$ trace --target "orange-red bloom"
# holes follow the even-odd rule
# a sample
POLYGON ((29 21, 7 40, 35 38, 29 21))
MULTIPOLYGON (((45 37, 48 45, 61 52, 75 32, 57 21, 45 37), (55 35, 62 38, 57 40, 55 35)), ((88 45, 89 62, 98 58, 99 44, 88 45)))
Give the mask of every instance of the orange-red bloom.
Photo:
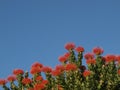
POLYGON ((97 55, 101 55, 104 51, 103 49, 99 47, 95 47, 94 49, 93 47, 93 53, 97 55))
POLYGON ((54 70, 50 73, 54 76, 58 76, 62 74, 63 73, 59 70, 55 70, 57 69, 54 70))
POLYGON ((66 44, 65 45, 65 49, 70 50, 75 48, 75 44, 73 43, 68 43, 66 44))
POLYGON ((68 59, 69 59, 70 55, 70 53, 68 52, 63 55, 68 59))
POLYGON ((34 90, 41 90, 45 89, 45 85, 41 83, 38 83, 34 85, 34 90))
POLYGON ((30 73, 32 74, 36 74, 41 72, 41 68, 39 67, 31 67, 30 73))
POLYGON ((29 84, 33 81, 29 78, 24 78, 22 81, 22 82, 24 85, 29 84))
POLYGON ((80 52, 84 52, 84 48, 81 46, 80 46, 75 49, 78 53, 80 52))
POLYGON ((92 53, 86 53, 84 56, 86 60, 91 59, 95 58, 94 57, 94 54, 92 53))
POLYGON ((52 68, 47 66, 44 66, 41 70, 43 71, 41 72, 50 73, 52 70, 52 68))
POLYGON ((43 79, 43 77, 42 76, 38 76, 37 78, 36 76, 36 81, 42 81, 43 79))
POLYGON ((42 63, 36 62, 32 64, 32 67, 38 67, 42 68, 44 66, 41 64, 42 63))
POLYGON ((76 64, 69 63, 68 65, 67 63, 65 67, 66 71, 72 71, 77 70, 77 68, 76 64))
POLYGON ((90 64, 96 64, 96 60, 94 59, 89 59, 85 61, 87 62, 85 63, 90 64))
POLYGON ((114 55, 106 55, 105 58, 105 62, 108 63, 113 61, 116 60, 116 56, 114 55))
POLYGON ((66 62, 67 60, 68 59, 64 56, 61 56, 58 58, 60 62, 66 62))
POLYGON ((0 79, 0 85, 5 85, 7 82, 5 79, 0 79))
POLYGON ((83 72, 83 76, 86 77, 90 75, 92 73, 90 71, 86 70, 83 72))
POLYGON ((57 70, 60 70, 62 73, 65 69, 66 68, 62 65, 58 65, 54 68, 57 70))
POLYGON ((24 74, 24 71, 21 69, 16 69, 14 70, 13 71, 14 76, 15 75, 24 74))
POLYGON ((16 76, 12 75, 11 75, 7 77, 7 80, 10 82, 12 82, 16 80, 16 76))

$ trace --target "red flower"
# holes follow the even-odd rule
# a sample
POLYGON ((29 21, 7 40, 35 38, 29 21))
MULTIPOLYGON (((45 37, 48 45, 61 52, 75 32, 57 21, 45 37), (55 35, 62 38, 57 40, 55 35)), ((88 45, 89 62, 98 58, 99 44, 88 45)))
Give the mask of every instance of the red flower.
POLYGON ((70 55, 70 53, 68 52, 63 55, 68 59, 69 59, 70 55))
POLYGON ((37 78, 36 76, 36 81, 42 81, 43 79, 43 77, 42 76, 38 76, 37 78))
POLYGON ((105 62, 107 62, 108 63, 113 61, 116 60, 116 56, 114 55, 106 55, 105 58, 105 62))
POLYGON ((117 57, 116 55, 116 60, 119 61, 120 61, 120 55, 118 55, 117 57))
POLYGON ((75 49, 78 53, 80 52, 84 52, 84 48, 81 46, 80 46, 75 49))
POLYGON ((7 77, 7 80, 10 82, 12 82, 16 80, 16 76, 12 75, 11 75, 7 77))
POLYGON ((68 65, 67 63, 65 67, 66 71, 72 71, 77 70, 77 68, 76 64, 73 64, 69 63, 68 65))
POLYGON ((36 74, 41 72, 41 68, 39 67, 31 67, 30 73, 32 74, 36 74))
POLYGON ((89 59, 85 61, 87 62, 85 63, 90 64, 96 64, 96 60, 94 59, 89 59))
POLYGON ((58 58, 60 62, 66 62, 67 60, 68 59, 64 56, 61 56, 58 58))
POLYGON ((14 70, 13 71, 14 76, 15 75, 24 74, 24 71, 21 69, 16 69, 14 70))
POLYGON ((34 85, 34 90, 41 90, 45 89, 45 85, 40 83, 38 83, 34 85))
POLYGON ((84 56, 86 60, 91 59, 95 58, 94 57, 94 54, 90 53, 85 54, 84 56))
POLYGON ((83 72, 83 76, 86 77, 90 75, 92 73, 90 71, 86 70, 83 72))
POLYGON ((93 47, 93 53, 97 55, 101 55, 104 51, 103 49, 99 47, 95 47, 94 49, 93 47))
POLYGON ((70 50, 75 48, 75 44, 73 43, 68 43, 66 44, 65 45, 65 49, 70 50))
POLYGON ((0 79, 0 85, 2 85, 2 86, 6 84, 8 82, 4 79, 0 79))
POLYGON ((22 83, 26 85, 26 84, 30 84, 32 81, 32 80, 28 78, 24 78, 22 81, 22 83))
POLYGON ((41 64, 42 63, 36 62, 32 64, 32 67, 38 67, 42 68, 44 66, 41 64))
POLYGON ((41 70, 46 73, 50 73, 52 70, 52 68, 47 66, 44 66, 41 70))
POLYGON ((62 73, 65 69, 66 68, 62 65, 57 65, 55 69, 58 70, 60 70, 62 73))
POLYGON ((54 70, 50 73, 54 76, 58 76, 62 74, 63 73, 59 70, 54 70))

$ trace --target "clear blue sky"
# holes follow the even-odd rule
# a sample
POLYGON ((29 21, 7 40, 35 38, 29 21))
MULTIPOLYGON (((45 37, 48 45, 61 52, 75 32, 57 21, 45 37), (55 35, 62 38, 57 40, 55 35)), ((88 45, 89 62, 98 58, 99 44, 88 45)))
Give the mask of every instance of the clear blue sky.
POLYGON ((3 78, 7 77, 7 75, 11 74, 12 70, 16 68, 21 68, 25 70, 30 70, 30 67, 33 62, 38 61, 44 64, 44 65, 48 65, 53 67, 57 64, 59 64, 58 57, 66 52, 64 48, 64 44, 68 42, 75 42, 77 46, 82 45, 85 49, 86 52, 90 52, 94 46, 100 46, 104 48, 105 52, 104 54, 110 53, 110 54, 114 53, 115 54, 120 54, 120 0, 0 0, 0 77, 3 78))

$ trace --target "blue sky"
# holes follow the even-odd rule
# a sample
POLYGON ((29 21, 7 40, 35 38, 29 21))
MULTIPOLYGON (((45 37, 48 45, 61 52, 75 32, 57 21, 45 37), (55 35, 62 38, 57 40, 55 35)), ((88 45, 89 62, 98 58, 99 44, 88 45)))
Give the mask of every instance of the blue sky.
POLYGON ((105 54, 109 53, 110 54, 120 54, 120 0, 65 0, 11 0, 1 0, 0 3, 0 78, 4 78, 11 74, 13 69, 17 68, 21 68, 25 70, 30 70, 30 67, 33 62, 38 61, 45 65, 49 65, 49 66, 53 67, 57 64, 59 64, 58 57, 66 52, 64 48, 64 44, 68 42, 73 42, 77 45, 75 46, 82 45, 85 49, 85 53, 91 51, 93 47, 97 46, 101 46, 105 51, 104 55, 105 54))

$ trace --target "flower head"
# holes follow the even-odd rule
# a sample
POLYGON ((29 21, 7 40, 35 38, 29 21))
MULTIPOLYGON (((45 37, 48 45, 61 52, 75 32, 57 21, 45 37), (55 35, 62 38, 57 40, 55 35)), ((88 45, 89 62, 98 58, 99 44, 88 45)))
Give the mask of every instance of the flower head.
POLYGON ((10 82, 12 82, 16 80, 16 76, 12 75, 11 75, 7 77, 7 80, 10 82))
POLYGON ((33 81, 29 78, 24 78, 22 81, 23 84, 26 85, 31 83, 33 81))
POLYGON ((116 60, 116 56, 114 55, 106 55, 105 58, 105 62, 107 62, 108 63, 113 61, 116 60))
POLYGON ((37 67, 42 68, 43 66, 41 63, 37 62, 36 62, 32 64, 32 67, 37 67))
POLYGON ((30 71, 31 75, 32 73, 33 75, 41 72, 41 68, 39 67, 31 67, 30 71))
POLYGON ((70 50, 75 48, 75 44, 73 43, 68 43, 66 44, 65 45, 65 49, 70 50))
POLYGON ((75 49, 78 53, 80 52, 84 52, 84 48, 81 46, 80 46, 75 49))
POLYGON ((62 65, 58 65, 54 68, 57 70, 60 70, 62 73, 65 69, 66 68, 62 65))
POLYGON ((63 73, 59 70, 55 70, 57 69, 54 70, 50 73, 54 76, 58 76, 62 74, 63 73))
POLYGON ((60 62, 66 62, 67 60, 68 59, 64 56, 61 56, 58 58, 60 62))
POLYGON ((83 76, 86 77, 90 75, 92 73, 90 71, 86 70, 83 72, 83 76))
POLYGON ((73 71, 77 70, 77 68, 76 64, 70 63, 68 65, 67 63, 65 67, 66 71, 73 71))
POLYGON ((93 47, 93 53, 97 55, 101 55, 104 51, 103 49, 99 47, 95 47, 94 49, 93 47))
POLYGON ((86 60, 91 59, 95 58, 94 57, 94 54, 92 53, 86 53, 84 56, 86 60))
POLYGON ((34 90, 41 90, 45 89, 45 85, 41 83, 38 83, 34 85, 34 90))
POLYGON ((42 81, 43 79, 43 77, 41 76, 37 76, 36 79, 36 81, 42 81))
POLYGON ((52 70, 52 68, 47 66, 44 66, 41 70, 43 71, 41 72, 50 73, 52 70))
POLYGON ((4 79, 0 79, 0 85, 2 85, 2 86, 6 84, 7 82, 8 81, 4 79))
POLYGON ((63 55, 68 59, 69 59, 70 55, 70 53, 68 52, 63 55))
POLYGON ((14 76, 15 75, 24 74, 24 71, 21 69, 16 69, 14 70, 13 71, 14 76))

